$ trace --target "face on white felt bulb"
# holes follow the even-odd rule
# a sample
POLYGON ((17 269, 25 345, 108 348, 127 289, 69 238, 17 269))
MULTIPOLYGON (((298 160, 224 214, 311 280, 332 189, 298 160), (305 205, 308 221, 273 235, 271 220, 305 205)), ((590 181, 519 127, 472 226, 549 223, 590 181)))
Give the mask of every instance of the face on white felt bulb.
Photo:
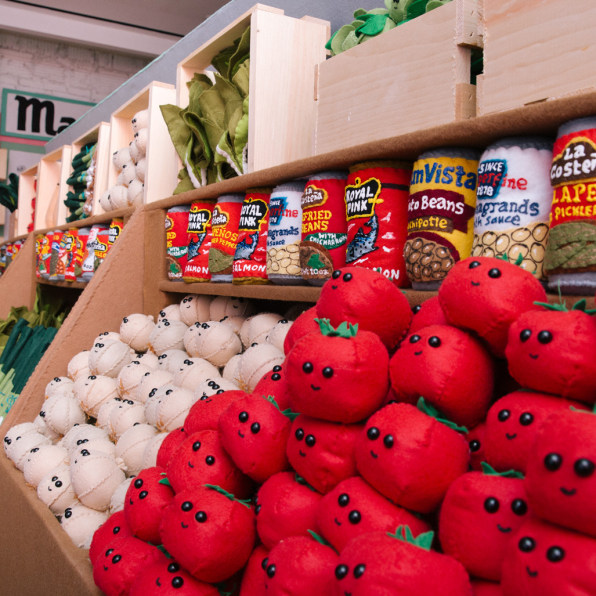
POLYGON ((120 339, 136 351, 141 352, 148 351, 149 337, 155 326, 154 320, 152 316, 139 313, 133 313, 123 318, 120 327, 120 339))
POLYGON ((94 533, 108 518, 108 514, 104 511, 98 511, 80 504, 67 508, 64 512, 61 519, 61 525, 76 546, 80 548, 89 548, 90 543, 94 533))
POLYGON ((189 328, 184 337, 184 345, 187 351, 190 356, 203 358, 207 360, 215 366, 223 367, 231 357, 241 352, 242 348, 241 341, 231 328, 223 323, 216 321, 211 321, 203 323, 197 323, 189 328))
POLYGON ((70 467, 66 464, 61 464, 47 473, 40 481, 37 487, 37 493, 38 497, 43 503, 47 505, 54 514, 62 514, 66 508, 71 507, 79 502, 72 486, 70 475, 70 467))

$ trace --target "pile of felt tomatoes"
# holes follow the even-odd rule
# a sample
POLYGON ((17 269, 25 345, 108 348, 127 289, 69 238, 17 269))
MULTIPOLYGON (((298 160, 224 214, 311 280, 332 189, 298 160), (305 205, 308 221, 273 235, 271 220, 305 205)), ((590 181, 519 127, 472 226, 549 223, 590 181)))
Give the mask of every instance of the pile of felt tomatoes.
POLYGON ((531 595, 596 594, 596 414, 596 320, 582 301, 572 306, 549 307, 544 289, 534 277, 514 264, 498 259, 474 257, 456 263, 437 294, 413 313, 401 290, 381 275, 367 269, 348 267, 335 271, 322 290, 318 303, 295 321, 284 341, 285 361, 265 375, 251 394, 230 390, 194 403, 182 429, 170 433, 160 448, 156 467, 142 470, 129 486, 123 511, 114 514, 94 535, 90 551, 96 584, 107 594, 218 594, 221 590, 242 596, 271 595, 531 595))

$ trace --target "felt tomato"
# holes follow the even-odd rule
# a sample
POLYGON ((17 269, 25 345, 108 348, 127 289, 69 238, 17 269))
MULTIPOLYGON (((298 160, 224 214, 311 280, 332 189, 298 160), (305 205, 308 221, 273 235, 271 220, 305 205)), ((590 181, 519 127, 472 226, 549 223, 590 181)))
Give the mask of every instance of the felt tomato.
POLYGON ((185 420, 184 425, 185 430, 189 434, 203 430, 217 430, 219 418, 222 412, 225 411, 230 404, 237 399, 243 398, 248 394, 241 390, 228 390, 221 393, 209 396, 204 399, 200 399, 193 404, 185 420))
POLYGON ((265 592, 265 571, 267 564, 269 550, 262 545, 258 545, 253 551, 247 563, 242 576, 240 591, 240 596, 262 596, 265 592))
POLYGON ((271 548, 281 540, 290 536, 303 535, 308 535, 308 530, 318 532, 316 517, 317 508, 322 496, 293 472, 280 472, 273 475, 262 484, 256 496, 255 503, 255 510, 258 536, 265 547, 271 548))
POLYGON ((288 394, 287 379, 283 364, 279 365, 275 365, 272 370, 264 375, 257 384, 253 390, 253 394, 265 397, 269 396, 273 397, 281 410, 287 410, 290 406, 290 399, 288 394))
POLYGON ((140 572, 147 566, 166 559, 165 555, 156 547, 134 537, 129 536, 125 537, 115 537, 107 544, 105 552, 99 554, 93 565, 93 578, 96 584, 106 596, 123 596, 128 594, 133 583, 140 572))
POLYGON ((301 414, 293 421, 291 431, 287 441, 286 452, 291 465, 310 485, 323 494, 329 491, 341 481, 356 474, 354 447, 357 438, 360 434, 363 427, 360 423, 348 425, 329 422, 301 414))
POLYGON ((324 496, 317 508, 316 515, 317 525, 322 536, 338 551, 344 548, 348 541, 355 536, 369 532, 378 531, 394 531, 399 525, 408 525, 416 535, 430 530, 430 525, 405 509, 393 504, 370 486, 361 477, 355 476, 342 481, 331 491, 324 496))
POLYGON ((103 554, 107 548, 106 546, 114 537, 133 536, 132 532, 128 526, 125 517, 124 511, 121 510, 112 514, 103 525, 98 528, 93 535, 89 550, 89 555, 92 565, 98 556, 103 554))
POLYGON ((480 343, 468 333, 449 325, 430 325, 406 337, 391 359, 390 366, 391 387, 398 400, 413 403, 421 396, 449 419, 464 426, 474 426, 483 420, 489 407, 494 385, 494 375, 492 359, 488 352, 480 343))
POLYGON ((470 257, 457 262, 439 288, 438 296, 441 307, 448 321, 458 327, 474 331, 488 343, 492 352, 497 356, 502 357, 508 340, 508 331, 511 324, 525 311, 535 309, 534 301, 545 302, 547 298, 545 290, 537 279, 529 272, 516 265, 500 259, 489 257, 470 257))
POLYGON ((320 331, 312 333, 298 340, 286 358, 287 376, 291 406, 294 411, 333 422, 352 423, 362 421, 380 406, 387 393, 389 382, 389 357, 386 349, 376 334, 368 331, 358 331, 356 327, 344 324, 335 329, 325 320, 320 320, 320 331))
POLYGON ((503 596, 559 596, 563 595, 584 596, 593 596, 596 592, 596 539, 546 523, 534 517, 526 520, 512 540, 512 548, 508 549, 503 563, 501 584, 503 596))
POLYGON ((159 527, 163 511, 173 498, 174 492, 168 484, 160 483, 165 477, 165 468, 151 467, 143 470, 133 479, 128 488, 125 496, 124 507, 125 518, 132 532, 136 537, 153 544, 160 544, 159 527))
POLYGON ((429 550, 433 532, 421 535, 414 539, 411 533, 400 527, 394 536, 384 532, 373 532, 357 536, 348 542, 340 553, 339 564, 335 570, 336 593, 354 596, 392 596, 398 594, 444 596, 471 596, 472 592, 468 575, 461 563, 446 555, 429 550))
POLYGON ((167 466, 174 452, 184 441, 188 436, 188 434, 183 427, 181 427, 168 433, 167 437, 163 441, 160 446, 157 454, 156 463, 157 466, 165 469, 167 466))
POLYGON ((237 500, 229 493, 222 493, 217 487, 202 486, 178 493, 170 504, 164 511, 160 528, 162 542, 167 551, 187 570, 197 579, 210 583, 224 581, 245 566, 253 550, 256 537, 254 513, 248 505, 237 500))
POLYGON ((521 315, 510 327, 506 355, 511 375, 524 387, 592 404, 596 402, 596 371, 594 349, 596 342, 596 317, 591 316, 580 307, 586 303, 581 300, 571 311, 544 309, 527 312, 521 315))
POLYGON ((470 469, 477 471, 481 469, 481 463, 486 460, 485 451, 486 423, 483 422, 468 431, 467 436, 470 452, 470 469))
POLYGON ((237 467, 222 446, 218 431, 212 430, 205 430, 191 434, 175 451, 166 468, 167 477, 176 493, 206 484, 215 484, 241 498, 245 498, 251 493, 252 483, 237 467))
POLYGON ((552 413, 568 411, 571 406, 578 408, 586 407, 579 403, 542 393, 520 390, 509 394, 496 401, 489 409, 486 420, 486 430, 484 440, 484 451, 485 461, 497 470, 504 471, 512 469, 525 472, 528 456, 538 430, 545 419, 552 413))
POLYGON ((412 309, 413 313, 412 321, 408 331, 411 334, 427 326, 437 324, 446 325, 448 322, 443 312, 439 302, 438 296, 434 296, 427 299, 423 302, 412 309))
POLYGON ((437 508, 451 483, 458 477, 468 471, 469 459, 469 448, 465 437, 441 422, 422 412, 412 404, 394 403, 387 405, 370 417, 356 440, 354 450, 358 472, 371 486, 396 504, 419 513, 428 513, 437 508))
POLYGON ((319 326, 315 319, 318 317, 317 313, 316 306, 312 306, 297 317, 291 326, 284 340, 284 354, 287 355, 295 343, 299 339, 308 334, 319 329, 319 326))
POLYGON ((130 591, 130 596, 146 596, 150 595, 161 596, 219 596, 220 593, 216 587, 210 584, 198 581, 176 562, 169 559, 152 565, 142 570, 132 585, 130 591))
POLYGON ((272 475, 289 468, 289 464, 285 450, 292 421, 286 416, 268 399, 252 394, 232 402, 219 418, 219 434, 222 445, 237 467, 245 474, 258 483, 262 483, 272 475))
POLYGON ((334 570, 338 562, 338 556, 333 549, 326 545, 318 542, 311 537, 301 536, 293 536, 278 542, 269 552, 265 574, 265 587, 267 596, 298 596, 306 594, 331 594, 334 581, 334 570))
POLYGON ((529 511, 521 474, 515 473, 500 475, 486 465, 483 472, 470 472, 459 477, 450 486, 442 503, 439 521, 439 537, 443 552, 460 561, 471 575, 493 581, 500 581, 502 562, 512 537, 527 517, 529 511))
POLYGON ((407 298, 396 285, 380 273, 361 267, 344 267, 333 272, 331 278, 324 284, 316 307, 318 316, 329 319, 331 324, 336 326, 344 321, 358 325, 361 330, 371 331, 379 336, 388 350, 394 349, 407 332, 412 319, 412 313, 407 298))
POLYGON ((546 419, 538 430, 535 440, 530 450, 526 471, 525 486, 530 506, 535 514, 543 519, 596 537, 596 432, 596 415, 588 412, 567 411, 554 413, 546 419))
POLYGON ((499 583, 475 579, 477 580, 472 580, 472 591, 474 596, 502 596, 503 594, 502 587, 499 583))

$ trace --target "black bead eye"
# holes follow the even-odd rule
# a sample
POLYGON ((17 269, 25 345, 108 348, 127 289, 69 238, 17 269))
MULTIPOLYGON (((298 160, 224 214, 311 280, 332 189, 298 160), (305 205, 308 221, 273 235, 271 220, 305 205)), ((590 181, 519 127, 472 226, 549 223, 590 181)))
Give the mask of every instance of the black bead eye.
POLYGON ((535 548, 536 544, 534 540, 532 538, 528 537, 523 537, 519 540, 518 545, 518 547, 521 551, 526 552, 530 552, 535 548))
POLYGON ((207 521, 207 514, 203 511, 199 511, 195 514, 195 518, 198 523, 203 523, 207 521))
POLYGON ((313 364, 309 362, 305 362, 302 367, 304 372, 308 374, 312 373, 314 369, 314 368, 313 364))
POLYGON ((273 564, 270 565, 269 564, 266 570, 266 573, 269 578, 273 578, 275 574, 276 570, 276 566, 273 564))
POLYGON ((529 412, 525 412, 520 415, 519 421, 522 426, 527 426, 531 424, 534 420, 534 416, 530 413, 529 412))
POLYGON ((481 443, 477 438, 469 442, 469 447, 471 452, 475 452, 479 451, 481 447, 481 443))
POLYGON ((335 575, 338 580, 340 580, 346 577, 349 571, 349 570, 348 566, 344 564, 339 564, 335 569, 335 575))
POLYGON ((268 557, 264 557, 261 563, 261 566, 264 571, 265 570, 267 569, 268 559, 268 557))
POLYGON ((256 434, 260 431, 260 425, 258 422, 254 422, 251 426, 250 429, 251 433, 256 434))
POLYGON ((510 415, 510 411, 506 409, 500 410, 497 417, 500 422, 504 422, 509 419, 510 415))
POLYGON ((537 338, 540 344, 547 344, 551 342, 553 338, 552 333, 547 330, 543 330, 538 333, 538 334, 537 338))
POLYGON ((496 513, 499 509, 500 505, 499 501, 496 498, 492 497, 488 497, 484 502, 484 508, 487 512, 492 514, 496 513))
POLYGON ((501 277, 502 273, 501 272, 498 268, 491 268, 488 273, 488 276, 491 278, 495 279, 501 277))
POLYGON ((193 509, 193 505, 192 502, 188 501, 186 501, 182 503, 181 507, 182 511, 187 512, 192 510, 193 509))
POLYGON ((153 388, 150 392, 148 396, 149 398, 153 398, 155 395, 157 391, 157 388, 153 388))
POLYGON ((63 484, 62 481, 58 480, 55 482, 55 486, 58 488, 62 487, 63 484))
POLYGON ((181 588, 184 584, 184 580, 181 576, 177 576, 172 579, 171 583, 172 587, 176 589, 181 588))
POLYGON ((125 317, 122 319, 123 323, 128 323, 128 319, 129 318, 125 317))
POLYGON ((307 435, 305 439, 305 443, 308 447, 312 447, 315 445, 316 441, 316 439, 314 435, 310 434, 308 435, 307 435))
POLYGON ((76 442, 77 446, 78 446, 87 442, 88 442, 88 439, 81 439, 76 442))
POLYGON ((139 495, 139 499, 143 499, 147 497, 148 495, 148 491, 146 490, 142 490, 139 495))
POLYGON ((565 556, 565 552, 563 548, 556 546, 551 546, 547 551, 546 556, 549 561, 555 563, 561 561, 565 556))
POLYGON ((531 337, 532 333, 530 329, 525 329, 520 332, 520 340, 523 342, 525 342, 531 337))
POLYGON ((354 569, 353 574, 356 579, 360 578, 364 573, 366 568, 365 564, 358 564, 354 569))
POLYGON ((334 279, 338 279, 341 275, 341 271, 339 270, 334 270, 332 274, 332 278, 334 279))
POLYGON ((383 440, 384 446, 387 448, 392 448, 394 444, 394 437, 391 435, 386 435, 383 440))
POLYGON ((415 305, 412 309, 413 314, 417 314, 421 309, 421 305, 419 304, 417 305, 415 305))
POLYGON ((272 370, 274 372, 280 372, 282 370, 282 366, 280 365, 275 365, 272 370))
POLYGON ((472 269, 477 267, 481 265, 482 264, 478 261, 472 261, 469 265, 469 269, 472 269))
POLYGON ((121 529, 120 526, 117 526, 112 529, 113 534, 116 535, 120 532, 121 529))
POLYGON ((139 478, 136 478, 134 482, 134 487, 137 488, 137 489, 142 487, 143 485, 143 479, 139 478))
POLYGON ((354 510, 349 513, 348 518, 349 522, 354 525, 359 523, 361 520, 361 515, 359 511, 358 510, 354 510))
POLYGON ((376 440, 378 439, 380 435, 380 430, 376 427, 370 427, 367 432, 367 436, 369 440, 376 440))
POLYGON ((120 554, 116 554, 112 559, 112 563, 117 564, 122 558, 120 554))
POLYGON ((271 380, 275 381, 279 381, 281 379, 281 375, 279 373, 275 373, 271 375, 271 380))
POLYGON ((207 456, 205 460, 206 464, 210 466, 215 464, 215 460, 214 456, 207 456))
POLYGON ((511 508, 514 514, 520 516, 527 514, 527 506, 526 502, 522 499, 514 499, 511 505, 511 508))
POLYGON ((70 508, 66 508, 64 513, 64 517, 68 519, 69 518, 72 516, 72 510, 70 508))
POLYGON ((111 548, 107 550, 105 554, 106 557, 110 555, 114 550, 115 549, 111 548))
POLYGON ((199 441, 195 441, 192 446, 192 450, 195 452, 199 450, 201 446, 201 442, 199 441))
POLYGON ((351 273, 346 273, 343 275, 343 279, 345 282, 349 282, 353 277, 351 273))
POLYGON ((410 335, 409 342, 411 343, 415 343, 419 341, 420 341, 421 338, 420 335, 415 334, 411 336, 410 335))
POLYGON ((583 478, 589 477, 593 474, 594 470, 594 463, 588 459, 582 458, 576 461, 574 465, 574 470, 577 475, 583 478))
POLYGON ((244 411, 242 411, 239 415, 238 417, 240 422, 244 423, 249 419, 249 415, 248 412, 244 411))
POLYGON ((303 440, 305 434, 303 429, 302 428, 298 428, 295 432, 295 438, 299 441, 303 440))
POLYGON ((546 468, 550 471, 556 471, 561 467, 562 463, 562 456, 556 453, 550 453, 545 456, 544 460, 544 464, 546 468))
POLYGON ((322 373, 323 377, 327 378, 327 379, 332 377, 334 373, 334 372, 333 368, 329 367, 325 367, 324 369, 323 367, 322 373))
POLYGON ((258 505, 256 505, 255 509, 255 513, 257 516, 260 512, 262 506, 259 503, 258 505))
POLYGON ((163 323, 165 327, 170 326, 170 325, 169 321, 165 320, 164 319, 163 323))
POLYGON ((436 336, 433 336, 429 338, 428 343, 431 347, 436 348, 440 346, 441 344, 441 340, 440 338, 436 336))
POLYGON ((349 494, 343 493, 339 495, 338 500, 338 504, 340 507, 344 507, 348 505, 350 500, 348 495, 349 494))
POLYGON ((87 449, 83 449, 82 451, 81 449, 81 455, 84 456, 89 456, 90 454, 90 453, 87 449))
POLYGON ((180 568, 178 563, 173 562, 169 564, 167 570, 169 571, 167 572, 173 573, 177 572, 180 568))

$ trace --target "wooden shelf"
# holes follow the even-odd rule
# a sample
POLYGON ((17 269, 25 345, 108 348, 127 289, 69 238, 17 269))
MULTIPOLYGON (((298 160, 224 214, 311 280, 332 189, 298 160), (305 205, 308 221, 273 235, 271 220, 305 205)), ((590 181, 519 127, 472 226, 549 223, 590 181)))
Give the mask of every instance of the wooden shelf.
POLYGON ((37 283, 39 284, 63 288, 82 290, 87 287, 87 282, 67 281, 54 281, 43 279, 37 279, 37 283))

